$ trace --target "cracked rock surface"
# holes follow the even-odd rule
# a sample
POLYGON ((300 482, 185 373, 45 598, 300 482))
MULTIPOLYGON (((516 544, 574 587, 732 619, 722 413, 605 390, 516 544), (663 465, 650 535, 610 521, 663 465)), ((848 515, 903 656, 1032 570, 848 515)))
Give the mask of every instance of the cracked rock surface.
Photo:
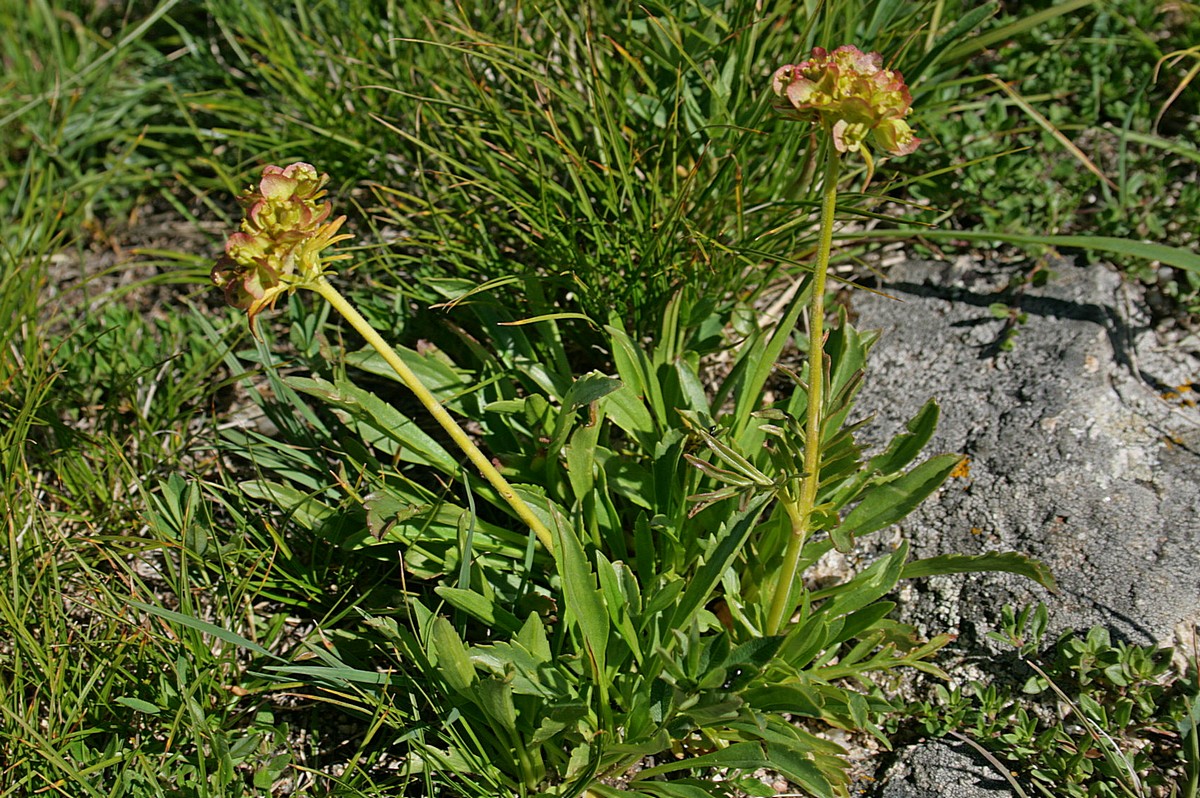
MULTIPOLYGON (((1045 601, 1050 612, 1050 636, 1102 623, 1117 638, 1140 644, 1186 644, 1200 622, 1200 417, 1193 400, 1200 399, 1200 342, 1179 337, 1164 343, 1148 325, 1136 286, 1128 286, 1109 268, 1056 263, 1046 285, 1013 291, 1008 283, 1012 272, 965 258, 953 263, 909 262, 894 269, 881 289, 891 297, 859 292, 851 299, 858 329, 883 332, 871 354, 858 412, 876 415, 866 434, 876 446, 885 444, 930 396, 939 399, 942 421, 926 453, 961 452, 970 458, 969 476, 952 480, 900 525, 900 534, 911 543, 913 559, 940 554, 1014 550, 1039 558, 1053 570, 1062 591, 1057 596, 1022 578, 1004 574, 974 574, 914 581, 901 595, 901 616, 928 634, 957 631, 963 657, 990 656, 998 650, 984 635, 997 628, 1000 606, 1045 601), (998 318, 989 307, 1002 302, 1025 316, 1023 322, 998 318), (1009 330, 1015 331, 1010 352, 999 345, 1009 330)), ((936 787, 921 763, 959 754, 939 743, 904 751, 896 767, 906 773, 903 786, 884 786, 883 797, 1006 795, 1007 789, 982 793, 936 787)))
POLYGON ((964 750, 946 744, 930 742, 911 747, 884 773, 878 798, 928 798, 933 795, 942 798, 1003 798, 1013 794, 1001 776, 978 757, 974 758, 964 750))

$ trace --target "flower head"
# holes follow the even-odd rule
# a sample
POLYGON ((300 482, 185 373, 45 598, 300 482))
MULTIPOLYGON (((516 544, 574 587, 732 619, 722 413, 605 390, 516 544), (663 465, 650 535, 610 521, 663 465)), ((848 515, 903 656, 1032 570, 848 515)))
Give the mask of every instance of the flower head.
POLYGON ((286 167, 266 166, 257 187, 251 187, 238 199, 247 211, 239 231, 229 236, 224 253, 212 270, 212 282, 225 290, 229 304, 247 310, 252 326, 258 313, 272 305, 279 295, 317 279, 324 273, 323 264, 348 257, 344 255, 322 256, 323 250, 351 236, 336 233, 347 218, 343 216, 328 221, 333 205, 322 200, 329 177, 307 163, 297 162, 286 167))
POLYGON ((905 120, 911 109, 911 95, 900 72, 883 68, 882 56, 877 53, 864 53, 854 46, 845 45, 831 52, 815 47, 809 60, 779 68, 772 77, 772 90, 777 98, 776 109, 789 118, 820 123, 831 131, 837 152, 862 152, 869 157, 863 145, 869 134, 877 146, 894 155, 904 155, 913 152, 920 143, 905 120))

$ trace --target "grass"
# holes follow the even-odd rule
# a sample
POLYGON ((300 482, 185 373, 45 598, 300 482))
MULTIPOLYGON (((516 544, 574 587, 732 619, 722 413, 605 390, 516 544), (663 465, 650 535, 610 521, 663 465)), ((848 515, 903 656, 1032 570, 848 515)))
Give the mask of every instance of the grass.
MULTIPOLYGON (((423 722, 438 713, 441 685, 406 675, 425 651, 404 628, 404 612, 434 601, 433 582, 447 567, 459 588, 485 589, 487 568, 531 572, 522 537, 489 543, 484 531, 505 521, 481 489, 419 474, 406 448, 377 435, 362 452, 344 441, 372 425, 300 400, 295 376, 345 377, 329 356, 355 340, 294 298, 257 343, 205 288, 209 261, 235 216, 231 200, 263 163, 308 159, 335 176, 334 192, 360 238, 349 289, 376 327, 435 356, 432 371, 453 410, 474 416, 513 472, 543 474, 542 490, 565 501, 581 486, 547 466, 546 444, 571 431, 528 396, 543 390, 562 397, 577 375, 616 368, 608 324, 634 344, 651 341, 666 396, 695 397, 694 375, 729 352, 723 329, 751 335, 754 305, 802 272, 814 249, 815 150, 804 130, 775 122, 762 95, 769 71, 823 43, 853 42, 888 54, 913 82, 923 154, 883 165, 865 196, 861 167, 847 175, 841 211, 863 225, 894 224, 887 201, 914 203, 909 219, 987 234, 1126 236, 1193 248, 1195 87, 1185 86, 1187 59, 1152 78, 1156 61, 1187 43, 1196 15, 1163 18, 1151 3, 1071 4, 1038 17, 961 20, 950 2, 891 2, 781 3, 763 20, 748 3, 650 3, 613 9, 541 3, 498 15, 489 7, 379 1, 363 16, 334 3, 0 3, 5 70, 0 98, 0 206, 5 209, 0 261, 0 500, 6 508, 0 575, 0 796, 47 794, 127 796, 436 794, 444 786, 436 766, 401 757, 403 750, 493 752, 506 747, 466 724, 448 724, 449 743, 423 722), (453 525, 405 547, 352 534, 398 511, 368 491, 377 476, 400 495, 431 503, 479 501, 480 534, 453 525), (1102 169, 1114 185, 1093 176, 1025 108, 979 76, 994 72, 1102 169), (150 211, 173 220, 157 242, 145 233, 150 211), (450 301, 451 315, 433 316, 427 304, 450 301)), ((1128 259, 1124 265, 1183 313, 1196 310, 1196 269, 1128 259)), ((510 789, 499 764, 454 767, 480 775, 462 792, 510 789)), ((392 398, 390 384, 363 354, 354 356, 355 383, 392 398)), ((526 607, 550 600, 526 584, 498 581, 493 589, 526 607)), ((443 655, 480 625, 463 617, 440 636, 443 655)), ((684 564, 694 553, 684 541, 656 543, 663 559, 684 564)), ((702 683, 699 646, 670 678, 702 683)), ((874 693, 843 711, 861 721, 886 707, 874 693)), ((643 475, 615 469, 609 476, 618 502, 643 475)), ((637 449, 629 430, 593 445, 637 449)), ((849 263, 871 248, 862 237, 842 249, 849 263)), ((495 712, 462 702, 455 713, 495 712)))

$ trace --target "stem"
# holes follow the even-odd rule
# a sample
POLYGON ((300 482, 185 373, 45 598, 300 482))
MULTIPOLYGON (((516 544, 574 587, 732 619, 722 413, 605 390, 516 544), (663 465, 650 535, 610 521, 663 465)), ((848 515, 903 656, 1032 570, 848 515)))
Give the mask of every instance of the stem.
POLYGON ((415 374, 357 310, 322 276, 309 286, 333 306, 370 345, 379 353, 416 397, 514 511, 537 536, 546 550, 552 553, 554 548, 552 534, 531 509, 515 492, 512 486, 501 474, 415 374))
POLYGON ((537 773, 533 762, 529 755, 528 747, 515 730, 508 734, 517 756, 522 776, 522 782, 525 787, 531 790, 536 789, 541 777, 537 773))
POLYGON ((819 485, 824 401, 824 299, 827 273, 831 253, 840 160, 837 151, 830 147, 826 155, 826 170, 824 178, 819 244, 809 308, 808 395, 806 413, 804 467, 798 497, 794 500, 783 499, 792 527, 765 627, 766 635, 777 634, 791 612, 790 599, 804 545, 811 530, 811 518, 819 485))

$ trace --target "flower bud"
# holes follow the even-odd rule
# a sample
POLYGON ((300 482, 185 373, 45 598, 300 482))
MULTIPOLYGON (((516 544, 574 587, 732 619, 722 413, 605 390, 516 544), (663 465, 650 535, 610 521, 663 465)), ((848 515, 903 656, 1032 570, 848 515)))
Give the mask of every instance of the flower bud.
POLYGON ((834 148, 839 152, 859 152, 868 136, 882 149, 896 156, 913 152, 920 142, 904 119, 911 111, 911 95, 900 72, 883 68, 882 56, 876 52, 864 53, 854 46, 844 45, 830 53, 819 47, 813 49, 810 59, 794 65, 786 65, 775 71, 771 83, 778 111, 788 118, 822 124, 832 133, 834 148))
POLYGON ((224 256, 217 261, 211 275, 214 283, 225 290, 227 300, 231 305, 247 310, 252 327, 259 312, 271 306, 280 294, 294 290, 320 278, 324 273, 324 264, 350 256, 346 255, 322 255, 324 250, 352 236, 337 233, 345 220, 344 216, 326 222, 332 211, 332 203, 319 201, 326 195, 323 189, 329 178, 307 163, 298 162, 285 167, 267 166, 257 187, 250 187, 238 200, 247 210, 239 231, 228 237, 224 256))

